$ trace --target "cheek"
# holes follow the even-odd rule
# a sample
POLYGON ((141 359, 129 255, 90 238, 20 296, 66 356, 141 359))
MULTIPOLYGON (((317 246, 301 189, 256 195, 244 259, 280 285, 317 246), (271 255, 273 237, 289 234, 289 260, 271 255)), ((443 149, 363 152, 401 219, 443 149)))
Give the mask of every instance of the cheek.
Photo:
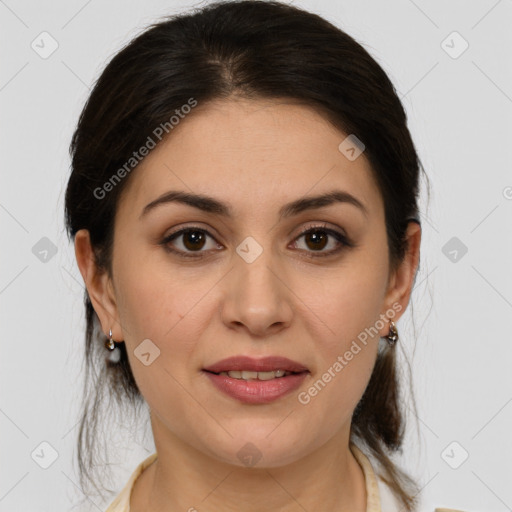
POLYGON ((140 260, 133 270, 127 266, 133 266, 133 261, 125 261, 116 274, 118 283, 116 287, 119 298, 118 309, 123 328, 128 355, 134 376, 141 391, 148 401, 159 396, 172 395, 174 391, 179 391, 177 383, 185 383, 197 370, 197 354, 199 341, 205 337, 204 333, 212 322, 212 313, 215 309, 211 302, 212 290, 223 275, 212 272, 207 276, 200 278, 195 270, 173 268, 147 256, 144 261, 140 260), (150 339, 156 348, 146 341, 150 353, 154 350, 158 356, 150 366, 145 366, 138 357, 142 341, 150 339))
POLYGON ((194 304, 200 300, 200 290, 193 287, 189 292, 184 283, 170 275, 162 276, 159 267, 148 261, 134 265, 132 260, 118 266, 116 274, 116 295, 118 299, 118 311, 128 355, 134 376, 142 391, 148 378, 155 380, 148 370, 154 371, 157 367, 167 368, 174 373, 186 364, 187 358, 193 347, 194 334, 190 328, 194 328, 194 304), (149 360, 153 361, 148 367, 140 357, 142 351, 150 353, 149 360), (133 269, 127 266, 133 264, 133 269))
POLYGON ((150 407, 153 411, 181 410, 188 396, 183 390, 183 386, 190 378, 190 372, 193 367, 192 360, 197 342, 197 324, 195 320, 201 308, 193 308, 204 294, 199 287, 184 294, 182 283, 169 278, 166 280, 153 278, 150 268, 139 268, 138 272, 122 280, 118 290, 122 301, 119 305, 119 312, 125 335, 125 342, 131 369, 139 390, 150 407))
POLYGON ((123 327, 127 330, 127 337, 132 344, 139 342, 146 338, 154 339, 156 343, 161 343, 170 336, 201 298, 201 290, 187 282, 186 273, 177 267, 172 267, 166 259, 165 251, 161 247, 147 248, 148 241, 131 245, 120 236, 116 249, 118 257, 115 261, 116 293, 118 300, 118 308, 123 327))
MULTIPOLYGON (((329 335, 323 338, 323 347, 319 347, 319 351, 323 354, 324 372, 329 371, 331 376, 335 372, 336 378, 331 378, 332 382, 344 387, 347 395, 354 394, 350 391, 354 385, 354 392, 358 394, 357 388, 365 385, 365 379, 369 378, 379 343, 378 324, 382 300, 380 290, 375 290, 373 286, 363 286, 361 280, 357 280, 357 284, 351 285, 345 281, 344 286, 331 289, 330 299, 322 310, 322 315, 329 327, 329 335)), ((329 380, 329 374, 324 379, 329 380)))
POLYGON ((354 409, 361 398, 368 383, 374 366, 380 336, 372 328, 379 316, 379 309, 381 302, 377 298, 379 293, 372 293, 372 288, 351 287, 346 283, 345 288, 333 287, 330 294, 331 300, 326 301, 323 309, 319 309, 319 313, 330 329, 323 331, 323 336, 315 336, 315 349, 319 366, 298 401, 310 417, 315 417, 322 426, 324 435, 334 435, 341 425, 350 423, 354 409))
POLYGON ((310 414, 322 417, 323 424, 334 431, 342 422, 349 421, 352 413, 360 399, 369 381, 375 361, 379 340, 378 330, 381 311, 386 289, 387 276, 385 264, 374 260, 370 262, 361 255, 357 264, 343 268, 325 278, 311 282, 311 301, 308 305, 315 304, 311 308, 326 327, 312 336, 315 342, 321 366, 299 403, 310 409, 310 414))
POLYGON ((316 308, 320 317, 329 328, 332 350, 341 350, 361 333, 375 325, 380 316, 386 293, 387 271, 384 265, 375 261, 366 261, 365 256, 361 255, 357 264, 345 267, 338 272, 332 272, 323 279, 317 279, 316 283, 311 283, 315 292, 316 308))

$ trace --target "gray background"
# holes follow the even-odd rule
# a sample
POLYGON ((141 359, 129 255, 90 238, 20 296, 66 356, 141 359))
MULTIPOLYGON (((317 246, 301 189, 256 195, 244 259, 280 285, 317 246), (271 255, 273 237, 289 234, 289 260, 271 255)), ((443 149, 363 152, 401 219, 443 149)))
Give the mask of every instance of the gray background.
MULTIPOLYGON (((413 296, 413 306, 399 322, 401 341, 399 350, 411 360, 418 415, 416 431, 413 413, 401 463, 422 483, 422 511, 447 506, 473 511, 512 511, 511 462, 512 389, 510 321, 512 317, 512 143, 511 1, 347 1, 307 0, 294 3, 321 14, 358 40, 388 72, 407 110, 410 129, 431 182, 432 194, 428 203, 423 189, 423 233, 421 266, 413 296), (461 55, 465 39, 469 45, 461 55)), ((63 197, 69 170, 68 144, 89 89, 111 56, 127 41, 161 15, 203 4, 184 1, 58 1, 48 2, 0 0, 1 69, 0 76, 2 186, 0 190, 0 223, 3 239, 0 270, 1 387, 0 418, 0 511, 68 511, 82 499, 73 462, 80 402, 84 320, 82 301, 83 283, 63 227, 63 197), (40 43, 43 30, 59 43, 56 52, 44 59, 30 46, 40 43), (49 463, 54 449, 58 458, 46 469, 40 466, 49 463)), ((121 443, 113 461, 119 491, 137 464, 153 450, 152 441, 140 442, 141 436, 120 423, 105 427, 115 429, 121 443)), ((90 510, 101 510, 103 505, 97 501, 90 510)))

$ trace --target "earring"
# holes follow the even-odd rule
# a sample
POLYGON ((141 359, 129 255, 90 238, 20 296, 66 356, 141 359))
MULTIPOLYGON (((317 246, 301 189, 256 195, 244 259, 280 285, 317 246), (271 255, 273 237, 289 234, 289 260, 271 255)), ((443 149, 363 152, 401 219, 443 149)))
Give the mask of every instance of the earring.
POLYGON ((113 351, 115 348, 115 343, 113 339, 112 338, 112 331, 110 328, 109 333, 109 337, 110 339, 105 341, 105 347, 108 349, 106 350, 113 351))
POLYGON ((389 346, 394 346, 399 337, 397 329, 395 323, 392 321, 390 321, 389 332, 389 334, 385 336, 389 346))

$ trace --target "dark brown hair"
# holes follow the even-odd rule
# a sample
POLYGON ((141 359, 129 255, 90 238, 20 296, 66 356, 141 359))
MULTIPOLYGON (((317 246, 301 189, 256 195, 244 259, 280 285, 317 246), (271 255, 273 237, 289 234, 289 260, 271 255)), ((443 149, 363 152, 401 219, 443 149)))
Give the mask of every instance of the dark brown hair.
MULTIPOLYGON (((363 143, 384 203, 390 262, 393 267, 402 260, 407 249, 405 234, 408 223, 413 219, 418 222, 418 181, 421 165, 408 129, 405 111, 388 76, 366 50, 350 36, 321 17, 293 6, 272 1, 247 0, 214 3, 187 13, 168 17, 150 26, 115 55, 98 78, 80 116, 70 147, 72 170, 65 196, 66 227, 71 240, 79 229, 88 229, 99 269, 112 274, 111 262, 114 219, 120 196, 135 169, 99 199, 97 193, 148 139, 157 127, 167 123, 176 110, 193 98, 200 104, 236 96, 247 98, 287 98, 313 107, 343 133, 356 135, 363 143)), ((405 425, 394 349, 380 350, 369 383, 353 415, 350 439, 358 439, 378 461, 386 480, 407 511, 415 510, 416 483, 390 459, 401 448, 405 425)), ((135 408, 144 403, 130 368, 124 343, 119 344, 120 358, 116 363, 105 359, 104 336, 86 290, 84 299, 86 315, 85 358, 87 372, 84 391, 85 398, 78 439, 78 458, 82 488, 96 465, 95 450, 101 405, 123 405, 127 400, 135 408)))

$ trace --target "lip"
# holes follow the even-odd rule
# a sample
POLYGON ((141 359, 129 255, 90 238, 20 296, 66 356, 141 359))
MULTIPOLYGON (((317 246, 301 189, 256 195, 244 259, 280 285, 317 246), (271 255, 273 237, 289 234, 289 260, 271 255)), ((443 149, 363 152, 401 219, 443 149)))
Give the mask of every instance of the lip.
POLYGON ((280 398, 301 386, 304 380, 310 372, 308 368, 296 361, 280 356, 269 356, 257 359, 247 356, 234 356, 219 361, 203 369, 203 371, 218 390, 241 402, 249 404, 262 404, 269 403, 280 398), (294 372, 286 376, 264 381, 256 380, 247 380, 232 378, 226 375, 219 375, 220 372, 243 371, 265 372, 279 370, 294 372))
POLYGON ((217 374, 221 372, 238 371, 244 370, 261 372, 270 371, 281 370, 298 373, 301 372, 309 372, 308 368, 297 362, 281 356, 269 356, 257 359, 247 356, 234 356, 219 361, 214 364, 203 369, 205 371, 217 374))
POLYGON ((219 375, 208 371, 204 371, 216 388, 227 395, 241 402, 248 404, 264 404, 272 402, 295 390, 300 387, 309 372, 296 373, 266 381, 252 380, 247 381, 230 377, 225 375, 219 375))

